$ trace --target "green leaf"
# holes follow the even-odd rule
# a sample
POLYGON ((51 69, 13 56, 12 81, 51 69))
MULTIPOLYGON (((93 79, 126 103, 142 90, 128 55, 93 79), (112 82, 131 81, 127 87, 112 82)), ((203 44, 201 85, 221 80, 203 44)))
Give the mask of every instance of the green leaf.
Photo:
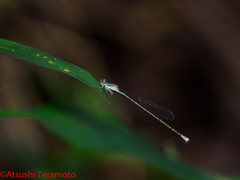
POLYGON ((4 110, 0 111, 0 117, 20 116, 33 118, 44 121, 46 123, 46 127, 58 137, 81 151, 84 150, 89 153, 108 154, 120 154, 138 158, 145 162, 153 165, 159 169, 159 171, 167 176, 176 179, 193 180, 213 180, 226 179, 226 177, 217 174, 213 174, 202 171, 182 163, 175 159, 169 159, 161 154, 160 154, 158 150, 140 135, 129 128, 122 122, 114 116, 110 114, 102 114, 94 115, 86 112, 71 108, 59 108, 51 106, 44 106, 46 107, 39 108, 31 112, 15 110, 4 110))
POLYGON ((101 87, 97 80, 88 72, 85 70, 77 66, 70 63, 59 58, 49 54, 41 51, 21 44, 11 41, 3 39, 0 39, 0 52, 2 52, 17 58, 36 64, 40 66, 58 71, 69 75, 79 80, 93 88, 99 93, 101 94, 104 99, 108 102, 108 100, 104 92, 100 87, 101 87))

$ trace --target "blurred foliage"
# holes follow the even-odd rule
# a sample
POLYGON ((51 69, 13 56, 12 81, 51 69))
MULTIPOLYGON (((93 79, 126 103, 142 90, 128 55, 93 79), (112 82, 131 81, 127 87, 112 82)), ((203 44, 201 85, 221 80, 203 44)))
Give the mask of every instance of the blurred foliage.
MULTIPOLYGON (((180 162, 179 160, 167 158, 160 154, 157 149, 139 134, 135 132, 118 118, 112 114, 103 112, 94 114, 93 113, 72 107, 61 107, 54 105, 40 107, 32 111, 10 110, 0 110, 0 117, 23 117, 34 118, 40 122, 44 122, 44 127, 45 127, 58 138, 59 138, 75 149, 76 153, 84 153, 85 157, 98 157, 102 156, 106 157, 110 155, 116 156, 122 154, 121 155, 137 159, 141 162, 150 164, 154 166, 163 174, 170 179, 198 180, 203 179, 207 180, 216 179, 224 179, 226 178, 214 175, 198 170, 180 162)), ((51 171, 53 171, 51 167, 51 171)))
POLYGON ((1 88, 0 86, 0 91, 4 90, 7 86, 2 86, 1 88))

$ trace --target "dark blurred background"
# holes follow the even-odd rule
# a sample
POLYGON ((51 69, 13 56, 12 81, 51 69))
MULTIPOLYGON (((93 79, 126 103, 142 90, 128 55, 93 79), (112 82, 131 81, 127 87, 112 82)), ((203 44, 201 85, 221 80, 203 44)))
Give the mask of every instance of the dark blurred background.
MULTIPOLYGON (((95 108, 99 110, 106 109, 116 114, 144 136, 164 153, 170 149, 189 165, 200 169, 225 175, 237 175, 240 171, 240 110, 240 60, 240 2, 232 0, 184 0, 180 1, 172 0, 103 0, 99 1, 89 0, 0 0, 0 37, 39 49, 83 68, 90 72, 98 81, 105 77, 108 82, 117 84, 124 89, 143 98, 150 100, 173 111, 175 115, 175 120, 167 122, 177 130, 191 139, 187 144, 174 133, 124 97, 115 93, 110 99, 110 105, 106 103, 96 91, 76 80, 63 74, 25 62, 2 53, 0 55, 0 87, 6 85, 6 89, 0 93, 0 107, 6 109, 22 109, 27 110, 45 103, 53 102, 78 105, 88 109, 95 108), (81 90, 85 103, 74 102, 73 95, 81 90)), ((0 147, 1 168, 18 168, 21 164, 12 163, 12 159, 7 158, 6 153, 10 151, 14 154, 27 149, 46 157, 57 151, 63 151, 64 145, 55 137, 45 130, 34 121, 26 119, 13 118, 0 120, 0 147)), ((128 169, 125 165, 112 165, 107 162, 96 170, 89 165, 85 167, 89 172, 93 172, 95 179, 115 179, 119 175, 124 174, 124 179, 144 179, 143 167, 132 167, 128 169)))

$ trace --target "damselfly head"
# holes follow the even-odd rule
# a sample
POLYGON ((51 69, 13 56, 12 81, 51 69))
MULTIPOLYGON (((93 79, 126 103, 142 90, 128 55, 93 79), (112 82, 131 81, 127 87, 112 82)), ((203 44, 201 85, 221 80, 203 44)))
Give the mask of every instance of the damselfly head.
POLYGON ((100 85, 104 85, 106 83, 106 79, 102 79, 100 82, 100 85))

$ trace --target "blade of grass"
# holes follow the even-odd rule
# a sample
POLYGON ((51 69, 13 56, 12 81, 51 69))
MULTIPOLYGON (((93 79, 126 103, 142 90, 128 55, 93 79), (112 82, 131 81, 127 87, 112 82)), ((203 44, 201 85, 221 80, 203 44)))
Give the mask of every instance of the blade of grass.
POLYGON ((108 102, 108 100, 104 92, 100 87, 101 87, 97 80, 88 72, 85 70, 75 65, 63 60, 59 58, 44 52, 24 45, 11 41, 4 39, 0 39, 0 52, 2 52, 22 60, 24 60, 43 67, 58 71, 69 75, 79 80, 93 88, 108 102))

